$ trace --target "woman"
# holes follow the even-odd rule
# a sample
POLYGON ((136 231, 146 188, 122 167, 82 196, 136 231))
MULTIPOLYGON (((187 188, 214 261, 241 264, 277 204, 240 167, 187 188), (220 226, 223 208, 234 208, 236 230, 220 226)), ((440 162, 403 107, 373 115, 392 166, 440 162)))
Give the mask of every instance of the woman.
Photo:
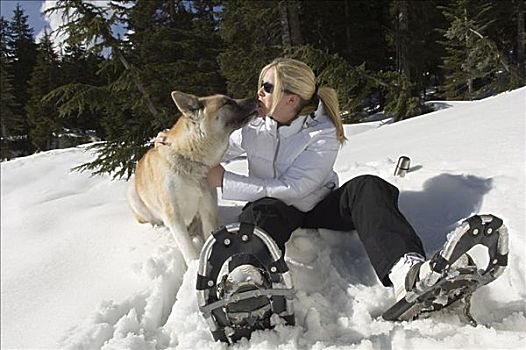
MULTIPOLYGON (((380 281, 386 286, 393 285, 398 299, 405 295, 405 280, 411 267, 418 266, 425 260, 422 243, 409 223, 399 210, 397 205, 399 190, 379 177, 368 175, 353 178, 338 189, 338 178, 333 168, 340 145, 346 141, 340 117, 337 95, 334 89, 327 87, 317 87, 313 70, 304 63, 294 59, 278 58, 263 68, 259 77, 259 88, 257 94, 259 102, 258 117, 243 128, 234 132, 231 137, 231 145, 226 159, 247 152, 249 175, 242 175, 227 171, 220 165, 211 169, 208 175, 208 181, 211 187, 222 187, 223 199, 249 201, 240 214, 239 221, 255 224, 272 236, 282 250, 294 230, 300 227, 309 228, 323 228, 341 231, 348 231, 356 229, 380 281)), ((163 143, 163 132, 156 138, 156 147, 163 143)), ((417 273, 411 273, 411 287, 416 281, 417 273)))

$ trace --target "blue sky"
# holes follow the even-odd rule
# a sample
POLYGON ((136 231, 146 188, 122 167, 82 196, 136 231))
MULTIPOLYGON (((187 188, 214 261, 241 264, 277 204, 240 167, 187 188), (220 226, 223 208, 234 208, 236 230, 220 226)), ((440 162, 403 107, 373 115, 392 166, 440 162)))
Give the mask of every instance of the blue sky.
POLYGON ((25 14, 28 15, 28 20, 29 26, 33 28, 34 34, 35 36, 45 27, 47 23, 43 17, 40 13, 41 5, 42 7, 43 0, 26 0, 12 1, 0 0, 1 12, 1 16, 8 21, 12 20, 13 12, 18 2, 24 10, 25 14))
MULTIPOLYGON (((6 0, 0 0, 1 10, 1 15, 8 21, 12 20, 13 12, 19 2, 28 18, 29 27, 33 28, 33 34, 37 43, 43 35, 43 29, 48 27, 48 32, 52 33, 54 30, 59 28, 63 24, 62 13, 57 13, 49 14, 45 17, 40 13, 44 3, 46 3, 48 9, 54 5, 52 1, 36 0, 20 0, 16 1, 6 0)), ((51 35, 51 40, 54 42, 57 49, 65 39, 64 33, 55 33, 56 34, 51 35)), ((116 25, 112 27, 114 34, 125 35, 125 30, 121 25, 116 25)), ((91 2, 100 6, 106 6, 110 0, 88 0, 91 2)))

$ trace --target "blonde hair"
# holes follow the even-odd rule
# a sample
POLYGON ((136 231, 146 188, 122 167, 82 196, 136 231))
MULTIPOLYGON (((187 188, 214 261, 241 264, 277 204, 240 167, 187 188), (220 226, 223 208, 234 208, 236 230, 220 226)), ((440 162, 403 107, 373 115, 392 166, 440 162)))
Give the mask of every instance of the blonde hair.
POLYGON ((276 76, 274 84, 273 96, 273 100, 271 108, 271 114, 273 113, 278 103, 281 99, 284 93, 295 94, 301 98, 300 108, 298 114, 305 115, 313 112, 319 107, 311 102, 316 92, 326 111, 336 128, 336 135, 339 142, 343 144, 346 140, 340 115, 340 111, 338 99, 336 91, 332 88, 324 86, 317 88, 315 74, 308 65, 301 61, 289 58, 277 58, 262 69, 259 78, 259 88, 263 83, 263 78, 266 72, 271 68, 275 68, 276 76))

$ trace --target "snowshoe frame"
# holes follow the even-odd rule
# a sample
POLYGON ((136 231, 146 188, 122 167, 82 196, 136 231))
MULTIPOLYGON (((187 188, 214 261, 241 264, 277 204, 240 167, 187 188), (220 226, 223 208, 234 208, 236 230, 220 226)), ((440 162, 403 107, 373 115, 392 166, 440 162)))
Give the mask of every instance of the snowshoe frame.
MULTIPOLYGON (((416 287, 384 313, 382 317, 386 320, 411 320, 423 312, 437 311, 462 298, 470 298, 472 293, 481 286, 490 283, 502 274, 507 265, 508 253, 508 230, 501 219, 492 215, 475 215, 465 220, 459 227, 449 234, 443 248, 430 260, 432 271, 426 278, 416 283, 416 287), (462 254, 467 253, 470 249, 479 244, 488 247, 489 263, 485 270, 475 268, 461 268, 449 271, 452 265, 462 254)), ((469 299, 466 304, 468 305, 464 312, 472 324, 475 322, 469 313, 469 299)))
POLYGON ((265 231, 255 225, 242 223, 235 223, 217 228, 205 243, 201 251, 196 285, 198 306, 210 329, 214 339, 231 344, 244 337, 248 338, 254 330, 271 328, 270 316, 275 313, 284 320, 286 324, 294 325, 295 321, 292 300, 295 293, 291 275, 280 250, 276 244, 265 231), (244 291, 222 298, 218 297, 218 288, 221 288, 221 272, 224 264, 228 264, 234 267, 245 263, 249 263, 259 268, 267 277, 270 283, 271 288, 255 288, 251 290, 244 291), (245 301, 251 298, 267 298, 270 306, 270 311, 256 321, 252 318, 251 324, 241 325, 236 324, 228 316, 227 310, 229 306, 241 301, 245 301))

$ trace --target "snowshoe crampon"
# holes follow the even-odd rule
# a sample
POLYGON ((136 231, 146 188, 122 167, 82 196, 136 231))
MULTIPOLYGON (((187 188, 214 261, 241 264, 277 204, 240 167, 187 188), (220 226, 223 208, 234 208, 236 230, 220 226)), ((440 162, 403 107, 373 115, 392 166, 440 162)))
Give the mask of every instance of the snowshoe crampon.
POLYGON ((197 298, 199 308, 211 331, 213 338, 231 344, 244 337, 249 338, 252 331, 272 328, 271 316, 275 314, 282 318, 287 325, 295 325, 292 300, 295 295, 291 276, 280 250, 271 237, 257 226, 237 222, 215 230, 204 245, 200 257, 197 280, 197 298))
POLYGON ((491 282, 501 275, 507 265, 508 247, 508 232, 502 220, 492 215, 476 215, 464 221, 457 229, 450 233, 444 246, 430 261, 431 273, 417 283, 415 287, 381 316, 386 320, 393 321, 397 320, 404 321, 410 320, 425 312, 437 311, 460 299, 466 299, 466 306, 464 313, 472 324, 477 324, 469 313, 469 298, 476 289, 491 282), (485 270, 479 269, 469 258, 470 263, 459 267, 456 263, 461 257, 465 258, 468 251, 476 245, 482 245, 488 248, 489 262, 485 270))

